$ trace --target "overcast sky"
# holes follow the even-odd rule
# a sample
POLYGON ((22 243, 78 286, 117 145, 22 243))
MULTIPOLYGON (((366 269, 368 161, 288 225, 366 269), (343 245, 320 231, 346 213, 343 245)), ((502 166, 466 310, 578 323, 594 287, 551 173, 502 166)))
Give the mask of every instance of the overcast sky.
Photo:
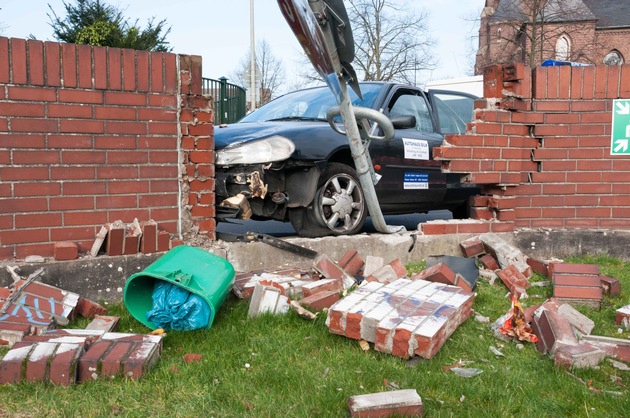
MULTIPOLYGON (((203 77, 214 78, 233 75, 249 49, 250 41, 250 0, 105 0, 105 2, 124 10, 124 15, 132 22, 139 18, 139 26, 144 28, 148 19, 155 17, 157 21, 165 18, 172 29, 167 38, 175 53, 201 55, 203 59, 203 77)), ((429 14, 428 24, 432 37, 438 41, 434 51, 438 61, 438 68, 419 77, 419 82, 466 76, 471 69, 469 57, 478 44, 477 29, 469 19, 478 15, 485 2, 481 0, 408 0, 410 7, 426 10, 429 14)), ((2 36, 24 38, 32 34, 39 40, 54 40, 47 15, 50 11, 48 4, 60 16, 66 16, 62 0, 0 0, 0 24, 2 36)), ((302 50, 282 16, 276 0, 255 0, 255 35, 257 40, 264 39, 270 44, 273 54, 283 61, 289 82, 296 77, 295 70, 301 63, 302 50)))

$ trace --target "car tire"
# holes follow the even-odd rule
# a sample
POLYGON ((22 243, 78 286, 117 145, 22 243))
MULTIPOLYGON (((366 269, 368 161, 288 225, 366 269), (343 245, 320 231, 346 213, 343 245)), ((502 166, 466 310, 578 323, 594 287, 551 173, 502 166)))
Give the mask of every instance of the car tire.
POLYGON ((300 235, 316 233, 320 236, 331 235, 350 235, 358 233, 362 230, 367 214, 367 208, 364 194, 356 171, 347 165, 336 163, 329 163, 320 177, 318 187, 312 203, 306 210, 303 217, 302 232, 298 231, 300 235))

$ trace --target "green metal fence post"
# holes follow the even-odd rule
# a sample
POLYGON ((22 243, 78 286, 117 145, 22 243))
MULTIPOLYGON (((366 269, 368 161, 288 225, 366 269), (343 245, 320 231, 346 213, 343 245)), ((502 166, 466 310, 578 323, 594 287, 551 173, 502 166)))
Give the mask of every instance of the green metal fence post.
POLYGON ((227 77, 222 77, 218 80, 220 80, 220 120, 221 124, 227 123, 227 111, 226 107, 228 98, 227 97, 227 77))

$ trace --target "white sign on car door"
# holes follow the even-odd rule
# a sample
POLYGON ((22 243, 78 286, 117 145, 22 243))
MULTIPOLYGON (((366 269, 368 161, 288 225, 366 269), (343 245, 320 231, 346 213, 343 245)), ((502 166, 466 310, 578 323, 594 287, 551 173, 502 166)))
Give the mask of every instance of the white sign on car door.
POLYGON ((414 139, 403 138, 402 140, 404 145, 404 158, 406 159, 425 160, 429 160, 429 146, 427 141, 414 139))

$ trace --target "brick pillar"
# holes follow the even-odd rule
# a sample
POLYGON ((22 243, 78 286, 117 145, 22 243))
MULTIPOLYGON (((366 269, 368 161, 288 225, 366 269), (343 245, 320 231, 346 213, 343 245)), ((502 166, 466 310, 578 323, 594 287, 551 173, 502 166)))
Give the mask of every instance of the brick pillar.
POLYGON ((195 232, 214 239, 216 226, 215 216, 214 169, 214 146, 213 103, 212 98, 202 95, 201 56, 180 56, 180 74, 181 80, 180 95, 180 104, 181 154, 182 172, 183 226, 183 233, 195 232))

